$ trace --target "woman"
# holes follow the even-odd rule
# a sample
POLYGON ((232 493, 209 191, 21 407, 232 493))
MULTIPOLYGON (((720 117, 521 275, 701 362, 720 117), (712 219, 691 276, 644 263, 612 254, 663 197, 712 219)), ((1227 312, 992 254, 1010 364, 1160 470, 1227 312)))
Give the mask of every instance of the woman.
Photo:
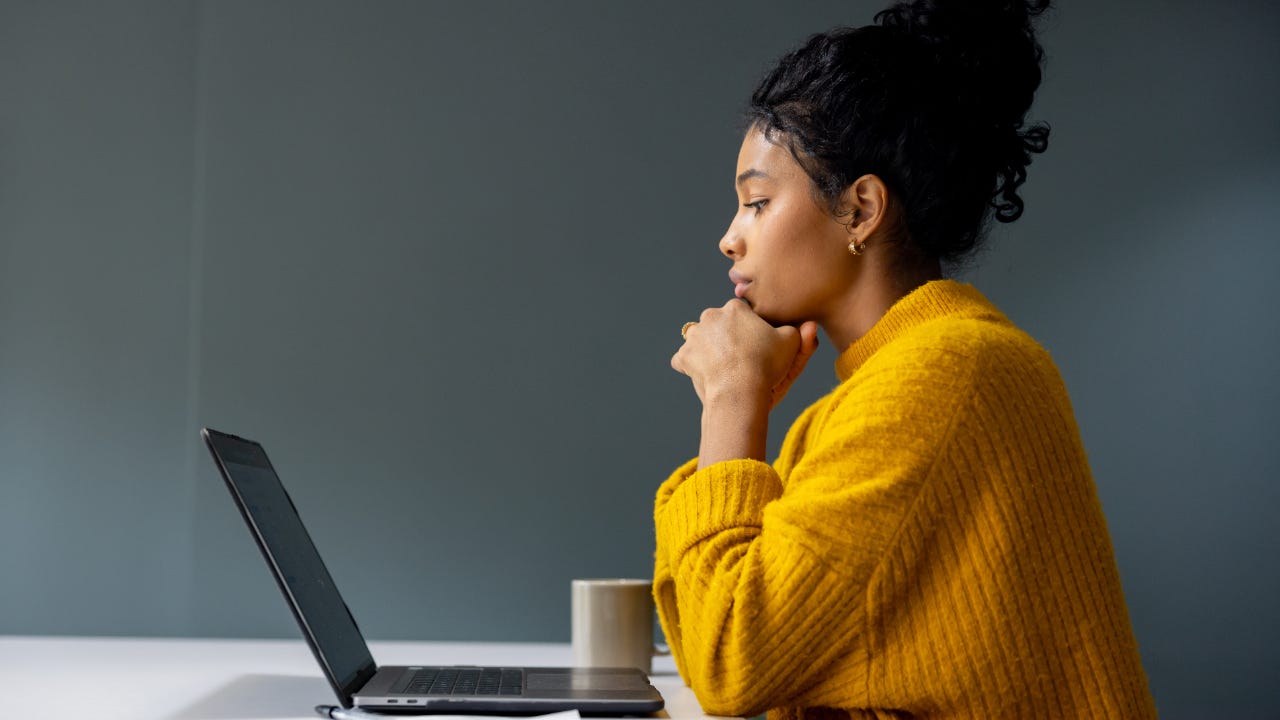
POLYGON ((1016 220, 1024 206, 1017 194, 1031 155, 1047 148, 1047 127, 1021 127, 1040 81, 1042 53, 1031 24, 1048 2, 937 0, 897 4, 876 16, 877 25, 820 34, 781 60, 753 95, 734 182, 741 206, 720 243, 736 298, 687 325, 672 367, 690 378, 703 406, 699 457, 675 471, 657 493, 655 598, 680 671, 709 714, 753 715, 769 709, 772 720, 803 717, 1130 718, 1156 715, 1127 615, 1107 530, 1065 388, 1048 354, 972 287, 942 278, 942 266, 965 259, 982 238, 992 207, 1001 222, 1016 220), (838 350, 838 386, 795 421, 774 464, 764 463, 768 415, 815 350, 819 326, 838 350))

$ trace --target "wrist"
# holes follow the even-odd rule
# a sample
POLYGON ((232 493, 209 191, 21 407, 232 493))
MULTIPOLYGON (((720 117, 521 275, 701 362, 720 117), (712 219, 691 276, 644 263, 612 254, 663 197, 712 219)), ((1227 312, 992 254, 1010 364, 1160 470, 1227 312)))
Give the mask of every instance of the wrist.
POLYGON ((701 420, 701 437, 698 467, 702 468, 721 461, 736 459, 752 459, 764 461, 765 457, 770 404, 768 392, 760 393, 737 393, 709 398, 704 402, 701 420))
POLYGON ((767 412, 771 405, 771 388, 762 381, 749 383, 735 382, 705 389, 702 399, 704 414, 708 411, 717 413, 724 412, 753 412, 762 407, 767 412))

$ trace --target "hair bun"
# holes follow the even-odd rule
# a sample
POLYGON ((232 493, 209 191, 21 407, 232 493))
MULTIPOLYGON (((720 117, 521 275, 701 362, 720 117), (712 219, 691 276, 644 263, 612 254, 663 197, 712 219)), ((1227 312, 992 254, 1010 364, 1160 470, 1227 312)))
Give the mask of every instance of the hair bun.
POLYGON ((887 28, 894 28, 911 37, 924 53, 916 53, 923 71, 940 81, 952 91, 957 109, 983 116, 998 125, 1017 126, 1028 111, 1041 80, 1040 68, 1044 53, 1035 36, 1032 20, 1049 8, 1049 0, 916 0, 912 2, 899 2, 875 15, 876 22, 887 28))
POLYGON ((875 21, 883 27, 902 33, 912 41, 905 53, 916 79, 936 90, 932 95, 942 104, 933 110, 955 115, 963 124, 989 138, 988 147, 1000 166, 1001 184, 991 205, 997 209, 997 218, 1006 222, 1021 215, 1022 201, 1013 191, 1025 178, 1031 154, 1047 149, 1048 127, 1043 125, 1020 130, 1041 81, 1044 52, 1036 37, 1033 20, 1050 8, 1051 0, 918 0, 896 3, 875 15, 875 21))

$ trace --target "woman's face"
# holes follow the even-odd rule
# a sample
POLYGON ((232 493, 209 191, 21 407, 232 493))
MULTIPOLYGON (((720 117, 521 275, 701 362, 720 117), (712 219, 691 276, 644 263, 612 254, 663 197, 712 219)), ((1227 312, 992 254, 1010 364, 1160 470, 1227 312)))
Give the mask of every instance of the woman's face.
POLYGON ((736 189, 740 206, 718 247, 734 262, 729 277, 735 285, 735 294, 747 301, 758 315, 775 326, 815 320, 821 324, 834 311, 840 297, 851 289, 857 265, 848 252, 848 230, 816 203, 811 181, 787 148, 768 141, 760 130, 752 128, 743 140, 737 163, 736 189))

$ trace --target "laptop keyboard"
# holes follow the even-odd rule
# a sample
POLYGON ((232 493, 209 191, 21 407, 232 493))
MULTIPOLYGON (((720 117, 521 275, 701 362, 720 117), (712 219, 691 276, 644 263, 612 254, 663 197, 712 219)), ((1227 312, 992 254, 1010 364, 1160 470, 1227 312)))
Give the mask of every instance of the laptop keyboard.
POLYGON ((417 670, 404 690, 404 694, 431 695, 492 695, 517 696, 522 694, 522 671, 517 668, 505 668, 488 667, 484 668, 422 668, 417 670))

